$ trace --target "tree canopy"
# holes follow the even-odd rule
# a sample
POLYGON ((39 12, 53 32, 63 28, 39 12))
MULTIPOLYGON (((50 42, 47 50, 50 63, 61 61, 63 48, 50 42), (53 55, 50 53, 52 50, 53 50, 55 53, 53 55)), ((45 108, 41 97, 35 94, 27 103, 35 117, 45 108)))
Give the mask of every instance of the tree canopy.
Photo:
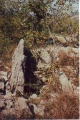
POLYGON ((69 34, 70 30, 69 26, 71 26, 73 28, 73 32, 76 33, 78 30, 78 22, 74 20, 71 18, 72 12, 72 6, 73 2, 76 2, 73 0, 31 0, 25 1, 27 0, 20 1, 4 0, 0 0, 0 37, 0 47, 1 49, 11 44, 17 44, 18 42, 21 38, 25 39, 25 40, 27 47, 30 47, 36 45, 34 44, 38 44, 42 43, 49 38, 49 30, 53 33, 60 33, 64 31, 65 33, 69 34), (6 43, 7 45, 4 44, 6 43))

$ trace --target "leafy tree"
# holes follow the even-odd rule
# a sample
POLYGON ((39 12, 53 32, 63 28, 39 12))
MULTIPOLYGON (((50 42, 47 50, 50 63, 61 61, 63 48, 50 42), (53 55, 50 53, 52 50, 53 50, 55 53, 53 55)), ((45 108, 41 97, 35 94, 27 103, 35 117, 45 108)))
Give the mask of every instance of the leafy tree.
POLYGON ((13 1, 9 0, 9 1, 0 0, 0 20, 1 18, 0 24, 1 30, 1 34, 3 34, 4 38, 10 39, 10 43, 14 43, 12 44, 18 43, 18 41, 22 38, 24 38, 27 45, 31 46, 35 44, 40 44, 40 40, 41 42, 49 38, 49 31, 53 32, 52 33, 56 32, 60 33, 60 32, 64 31, 68 33, 69 29, 69 25, 65 23, 68 23, 72 25, 70 26, 73 26, 74 33, 76 30, 78 25, 77 24, 75 21, 71 22, 71 20, 68 14, 67 15, 67 11, 70 11, 73 0, 61 0, 57 0, 55 4, 54 4, 52 3, 56 1, 54 0, 28 0, 28 2, 22 1, 24 2, 17 1, 13 1), (67 2, 68 1, 69 4, 66 4, 67 2), (53 6, 51 5, 53 4, 53 6))

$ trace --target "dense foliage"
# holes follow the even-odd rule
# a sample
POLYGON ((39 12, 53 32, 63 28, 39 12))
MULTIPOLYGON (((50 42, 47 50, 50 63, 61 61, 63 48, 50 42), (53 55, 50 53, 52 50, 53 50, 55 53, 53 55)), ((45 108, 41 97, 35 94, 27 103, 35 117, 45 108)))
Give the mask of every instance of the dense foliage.
POLYGON ((0 0, 0 38, 0 53, 1 57, 8 52, 9 49, 11 45, 14 46, 12 45, 18 44, 19 40, 22 38, 24 39, 27 47, 30 48, 34 46, 35 45, 41 45, 46 43, 44 41, 49 39, 50 35, 50 33, 58 33, 65 32, 65 33, 70 35, 72 31, 74 34, 78 32, 78 21, 76 21, 72 18, 71 17, 72 14, 71 7, 74 0, 68 0, 62 1, 64 0, 57 0, 55 3, 55 0, 28 0, 28 2, 25 1, 25 0, 21 2, 22 1, 14 1, 8 0, 10 1, 0 0))

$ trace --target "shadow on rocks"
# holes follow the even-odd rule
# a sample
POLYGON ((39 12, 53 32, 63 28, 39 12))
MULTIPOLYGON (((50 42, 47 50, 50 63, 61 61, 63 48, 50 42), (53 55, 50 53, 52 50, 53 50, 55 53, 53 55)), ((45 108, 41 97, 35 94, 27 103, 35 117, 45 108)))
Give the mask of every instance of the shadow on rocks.
POLYGON ((37 67, 37 63, 35 59, 29 49, 25 48, 24 51, 24 55, 28 57, 25 58, 25 63, 23 68, 25 69, 23 70, 24 72, 25 83, 24 88, 24 93, 28 93, 26 94, 29 95, 29 96, 33 94, 35 94, 39 95, 41 93, 39 92, 41 88, 44 84, 41 79, 38 79, 34 74, 34 73, 37 69, 36 65, 37 67))

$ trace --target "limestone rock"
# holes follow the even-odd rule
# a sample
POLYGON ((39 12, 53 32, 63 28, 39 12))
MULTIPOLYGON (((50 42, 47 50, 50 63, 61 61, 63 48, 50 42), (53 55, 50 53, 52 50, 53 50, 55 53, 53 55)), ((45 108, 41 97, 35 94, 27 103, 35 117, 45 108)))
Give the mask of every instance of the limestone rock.
POLYGON ((42 68, 40 69, 44 68, 47 69, 48 67, 49 69, 51 65, 50 64, 42 63, 40 59, 37 66, 38 69, 42 68))
POLYGON ((24 57, 25 59, 24 54, 24 41, 25 40, 21 39, 16 49, 15 50, 15 51, 12 58, 12 73, 10 81, 11 79, 10 83, 11 85, 11 89, 14 89, 15 93, 17 90, 20 91, 22 93, 23 93, 23 89, 24 79, 24 75, 22 67, 22 63, 24 62, 24 57))
POLYGON ((5 96, 4 94, 4 99, 11 99, 12 95, 12 93, 11 92, 7 92, 5 96))
POLYGON ((9 110, 9 114, 12 115, 16 115, 16 112, 14 108, 10 108, 9 110))
POLYGON ((42 116, 44 115, 44 111, 45 107, 44 102, 42 104, 42 100, 38 105, 37 107, 36 105, 31 103, 30 105, 29 103, 30 108, 33 108, 33 114, 39 115, 42 116))
POLYGON ((4 109, 2 112, 2 114, 7 116, 10 115, 8 116, 13 116, 14 114, 14 117, 17 113, 16 114, 17 110, 16 112, 14 108, 9 108, 11 109, 4 109))
POLYGON ((7 82, 6 85, 6 96, 11 96, 11 87, 10 82, 7 82))
POLYGON ((22 97, 18 97, 18 99, 16 99, 16 101, 14 105, 15 105, 15 109, 23 109, 28 108, 27 103, 27 99, 26 99, 22 97))
POLYGON ((47 52, 49 51, 43 50, 42 49, 40 56, 40 58, 43 60, 41 61, 47 64, 49 64, 51 62, 51 58, 49 53, 47 52))
POLYGON ((60 72, 59 80, 61 84, 62 88, 63 91, 68 92, 73 91, 73 86, 72 85, 65 74, 66 73, 60 72))
POLYGON ((5 103, 3 99, 2 101, 0 98, 0 108, 5 107, 5 103))
POLYGON ((1 71, 0 72, 0 80, 8 81, 6 80, 8 80, 7 76, 7 72, 1 71))
POLYGON ((6 104, 7 104, 6 108, 9 109, 13 106, 13 102, 10 98, 9 100, 6 100, 6 104))
POLYGON ((35 94, 32 95, 28 98, 32 99, 36 99, 37 97, 37 95, 35 94))
MULTIPOLYGON (((20 117, 23 113, 25 111, 26 116, 27 114, 32 115, 29 108, 27 104, 27 99, 26 99, 22 97, 13 97, 15 98, 5 99, 6 107, 2 112, 3 114, 7 116, 10 115, 12 116, 13 115, 16 117, 20 117)), ((24 116, 23 115, 23 117, 24 117, 24 116)))
POLYGON ((0 81, 0 89, 3 90, 4 90, 4 82, 2 81, 0 81))

